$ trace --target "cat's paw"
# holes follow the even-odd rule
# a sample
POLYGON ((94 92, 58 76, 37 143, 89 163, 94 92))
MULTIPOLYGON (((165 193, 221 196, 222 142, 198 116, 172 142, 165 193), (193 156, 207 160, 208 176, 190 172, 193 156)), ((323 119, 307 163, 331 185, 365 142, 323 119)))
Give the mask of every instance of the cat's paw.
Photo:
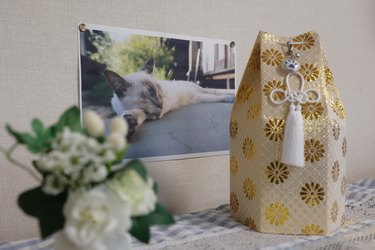
POLYGON ((128 113, 124 113, 126 114, 123 114, 123 118, 127 121, 129 129, 128 132, 127 138, 128 140, 132 137, 135 132, 137 125, 138 127, 138 122, 136 117, 132 114, 128 113))
POLYGON ((235 95, 226 95, 224 99, 224 102, 229 103, 233 103, 235 98, 235 95))
POLYGON ((162 109, 158 108, 157 108, 152 111, 154 112, 146 112, 145 111, 146 115, 147 120, 159 120, 161 117, 162 109))

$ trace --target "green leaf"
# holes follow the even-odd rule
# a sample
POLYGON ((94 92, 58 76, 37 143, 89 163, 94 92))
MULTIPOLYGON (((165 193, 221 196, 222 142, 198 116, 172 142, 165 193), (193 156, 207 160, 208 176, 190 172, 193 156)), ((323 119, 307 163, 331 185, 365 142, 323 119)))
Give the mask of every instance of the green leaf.
POLYGON ((158 184, 155 182, 153 186, 153 189, 156 195, 158 192, 158 184))
POLYGON ((43 239, 62 229, 64 227, 65 219, 63 215, 63 207, 67 197, 67 192, 54 196, 50 195, 46 195, 41 189, 41 187, 38 187, 27 191, 21 194, 18 198, 18 205, 25 213, 38 219, 41 233, 43 239))
POLYGON ((59 131, 57 126, 55 125, 50 126, 47 130, 48 135, 49 134, 51 138, 55 138, 58 132, 62 131, 61 130, 59 131))
POLYGON ((122 161, 122 160, 124 157, 124 156, 128 149, 128 145, 126 145, 123 149, 116 153, 116 157, 115 162, 122 161))
POLYGON ((151 225, 167 225, 175 223, 174 219, 170 212, 163 206, 159 203, 157 203, 154 211, 153 212, 146 216, 148 221, 150 224, 151 225))
POLYGON ((34 138, 31 134, 27 133, 22 133, 18 132, 13 129, 12 129, 10 125, 6 125, 6 128, 9 133, 15 138, 17 142, 22 144, 26 144, 27 148, 33 153, 38 153, 44 150, 44 148, 43 146, 38 139, 34 138))
POLYGON ((21 133, 14 130, 10 125, 6 125, 6 129, 10 135, 11 135, 15 138, 17 142, 22 144, 26 144, 25 140, 26 141, 25 137, 30 136, 31 136, 30 134, 26 133, 21 133))
MULTIPOLYGON (((98 136, 100 137, 96 137, 96 140, 101 144, 105 142, 105 137, 103 136, 98 136)), ((91 136, 90 135, 86 130, 85 128, 84 131, 85 129, 85 133, 87 136, 91 136)))
POLYGON ((55 126, 56 126, 57 132, 60 132, 65 126, 69 127, 72 131, 82 132, 82 129, 80 121, 80 112, 78 108, 79 107, 73 106, 64 112, 61 116, 59 120, 55 126))
POLYGON ((44 148, 40 141, 39 140, 35 138, 30 135, 25 135, 25 137, 24 137, 28 150, 34 153, 38 153, 44 150, 44 148))
POLYGON ((80 121, 80 113, 79 109, 75 105, 64 112, 57 123, 46 129, 43 126, 42 122, 38 119, 32 119, 32 128, 35 134, 35 138, 32 134, 26 133, 21 133, 13 129, 10 125, 6 125, 6 129, 10 135, 12 135, 18 143, 26 145, 29 151, 33 153, 38 153, 49 150, 51 146, 51 141, 58 133, 62 131, 65 126, 69 127, 73 131, 82 132, 82 129, 80 121))
POLYGON ((39 136, 39 138, 43 137, 44 133, 44 128, 42 122, 38 119, 33 119, 32 122, 32 126, 33 130, 35 133, 38 139, 39 136))
POLYGON ((49 129, 45 129, 44 132, 43 137, 41 138, 45 147, 51 148, 51 142, 52 138, 55 138, 51 136, 51 131, 49 129))
POLYGON ((51 142, 52 136, 51 138, 50 130, 44 128, 42 122, 38 119, 33 119, 32 123, 32 127, 36 137, 35 140, 35 144, 36 144, 44 151, 49 151, 47 150, 51 148, 51 142))
POLYGON ((170 214, 168 210, 161 205, 162 204, 157 203, 154 211, 147 215, 143 216, 133 217, 132 220, 133 223, 130 232, 133 236, 142 242, 147 243, 149 242, 150 236, 150 227, 153 225, 167 225, 172 224, 175 222, 172 215, 170 214))
MULTIPOLYGON (((125 154, 126 153, 128 149, 128 145, 126 145, 123 149, 116 153, 116 157, 113 161, 107 162, 107 166, 111 167, 112 166, 122 162, 123 159, 125 154)), ((119 172, 118 170, 117 172, 119 172)))
POLYGON ((149 243, 150 237, 150 229, 148 224, 142 222, 142 219, 136 218, 132 218, 132 227, 130 231, 129 231, 131 235, 140 241, 144 243, 149 243))
POLYGON ((131 160, 128 164, 127 162, 126 168, 130 168, 134 170, 146 181, 147 181, 147 171, 142 162, 138 159, 133 159, 135 160, 131 160))

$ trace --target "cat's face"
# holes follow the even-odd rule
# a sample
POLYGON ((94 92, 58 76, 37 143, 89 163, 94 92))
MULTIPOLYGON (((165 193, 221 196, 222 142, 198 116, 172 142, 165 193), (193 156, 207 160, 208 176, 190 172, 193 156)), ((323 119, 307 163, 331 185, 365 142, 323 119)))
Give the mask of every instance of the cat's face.
POLYGON ((104 73, 105 77, 123 106, 124 110, 139 109, 143 110, 146 113, 147 119, 159 119, 162 111, 163 104, 162 95, 162 91, 159 84, 151 75, 152 71, 147 68, 147 64, 141 71, 122 77, 113 71, 107 70, 104 73))

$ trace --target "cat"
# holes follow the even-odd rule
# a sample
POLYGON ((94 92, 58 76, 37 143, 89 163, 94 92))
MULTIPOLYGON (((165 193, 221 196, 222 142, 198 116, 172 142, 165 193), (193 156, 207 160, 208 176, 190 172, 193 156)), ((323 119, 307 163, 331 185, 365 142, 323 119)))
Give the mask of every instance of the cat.
POLYGON ((118 116, 125 118, 129 126, 128 139, 132 137, 138 127, 148 120, 153 120, 162 118, 168 112, 190 104, 204 103, 223 102, 233 103, 235 94, 234 89, 213 89, 203 88, 193 82, 188 81, 166 80, 158 80, 153 77, 154 64, 153 60, 149 60, 141 70, 135 73, 122 77, 118 74, 109 70, 105 70, 104 74, 107 81, 112 88, 114 92, 111 102, 113 109, 118 116))

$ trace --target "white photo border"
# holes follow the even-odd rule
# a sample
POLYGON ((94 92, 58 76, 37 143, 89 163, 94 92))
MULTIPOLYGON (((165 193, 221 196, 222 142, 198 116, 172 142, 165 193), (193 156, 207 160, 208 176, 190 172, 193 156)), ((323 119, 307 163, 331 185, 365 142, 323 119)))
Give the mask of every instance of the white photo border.
MULTIPOLYGON (((212 42, 218 44, 222 44, 229 45, 232 43, 236 44, 236 42, 232 40, 228 40, 209 38, 205 38, 196 36, 192 36, 176 34, 162 32, 150 31, 138 29, 127 28, 112 26, 104 25, 90 24, 84 23, 86 29, 95 30, 114 32, 120 33, 118 32, 130 33, 140 35, 162 37, 166 37, 174 39, 189 40, 197 41, 202 42, 212 42)), ((170 155, 163 156, 143 157, 138 158, 145 162, 156 162, 178 160, 209 157, 225 155, 229 155, 229 150, 225 150, 221 151, 216 151, 197 153, 193 153, 170 155)), ((78 29, 78 36, 77 40, 78 44, 78 65, 79 69, 78 73, 79 77, 79 88, 78 92, 79 96, 79 107, 81 111, 81 124, 82 122, 82 81, 81 56, 80 29, 78 29)), ((234 61, 235 77, 234 82, 235 92, 238 88, 237 83, 237 72, 236 68, 237 64, 237 58, 236 49, 234 49, 235 60, 234 61)), ((126 161, 131 159, 124 158, 125 162, 126 161)), ((78 27, 83 23, 80 23, 76 26, 78 27)))

